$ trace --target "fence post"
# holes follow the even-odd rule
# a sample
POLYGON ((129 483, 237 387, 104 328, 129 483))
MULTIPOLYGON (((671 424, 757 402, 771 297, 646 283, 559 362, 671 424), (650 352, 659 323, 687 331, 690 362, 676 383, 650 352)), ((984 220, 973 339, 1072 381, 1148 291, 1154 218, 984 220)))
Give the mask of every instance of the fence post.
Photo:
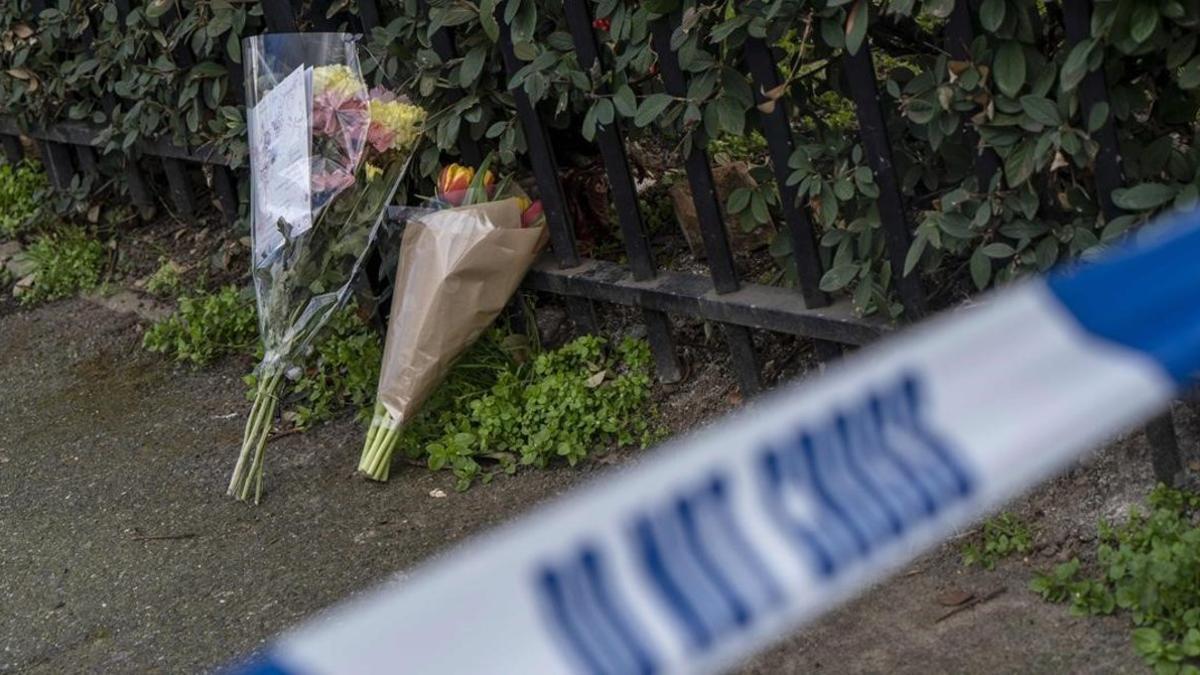
MULTIPOLYGON (((597 124, 596 139, 606 171, 632 274, 637 281, 653 280, 657 273, 654 257, 646 234, 633 177, 629 165, 620 124, 615 120, 610 124, 597 124)), ((672 342, 670 321, 666 314, 643 308, 642 316, 660 380, 666 383, 673 383, 682 380, 682 371, 672 342)), ((581 68, 586 72, 598 72, 603 67, 589 9, 585 0, 566 0, 564 9, 581 68)), ((608 85, 599 85, 596 94, 604 96, 611 94, 608 85)))
MULTIPOLYGON (((715 291, 720 294, 736 292, 740 287, 713 178, 709 156, 699 142, 693 142, 685 160, 685 168, 698 218, 702 238, 715 291)), ((687 96, 688 80, 670 43, 671 34, 680 21, 679 11, 667 17, 656 19, 651 26, 652 47, 658 56, 665 89, 671 96, 683 98, 687 96)), ((761 374, 750 331, 743 326, 722 323, 722 329, 729 347, 733 369, 743 395, 750 396, 761 390, 761 374)))
POLYGON ((322 32, 334 31, 337 27, 337 21, 327 17, 328 11, 332 5, 332 0, 311 0, 309 11, 309 20, 315 31, 322 32))
POLYGON ((380 20, 378 7, 375 0, 357 0, 358 15, 360 28, 364 34, 368 34, 376 27, 380 26, 380 20))
MULTIPOLYGON (((130 198, 133 204, 140 209, 148 210, 154 207, 154 200, 137 160, 134 156, 126 155, 124 159, 124 168, 126 176, 126 182, 130 198)), ((130 12, 129 0, 116 0, 115 5, 117 9, 118 19, 123 22, 130 12)), ((111 94, 106 94, 104 105, 107 113, 111 116, 113 110, 116 106, 116 102, 111 94)))
MULTIPOLYGON (((1124 184, 1118 140, 1110 112, 1099 130, 1092 135, 1099 145, 1099 152, 1095 161, 1094 173, 1098 199, 1105 214, 1110 219, 1119 216, 1122 212, 1112 201, 1112 192, 1124 184)), ((1091 6, 1089 0, 1063 0, 1063 20, 1068 43, 1072 46, 1090 36, 1091 6)), ((1107 87, 1102 70, 1088 72, 1078 87, 1083 119, 1087 120, 1091 110, 1097 105, 1108 100, 1107 87)))
MULTIPOLYGON (((477 143, 465 131, 465 127, 460 127, 457 143, 460 157, 467 165, 478 166, 482 163, 483 154, 477 143)), ((431 35, 431 44, 435 52, 443 62, 449 61, 457 56, 456 50, 449 29, 443 28, 431 35)), ((464 94, 456 88, 449 91, 447 96, 451 105, 460 101, 464 94)))
POLYGON ((70 145, 52 141, 43 141, 40 143, 43 156, 43 161, 53 187, 58 190, 69 190, 75 172, 70 145))
MULTIPOLYGON (((168 183, 169 191, 172 201, 182 218, 191 219, 197 215, 196 200, 187 165, 184 161, 176 158, 162 157, 161 161, 168 183)), ((186 69, 194 65, 194 59, 188 44, 182 42, 172 51, 180 69, 186 69)), ((181 17, 178 6, 173 6, 171 12, 171 18, 167 21, 168 27, 180 21, 181 17)))
MULTIPOLYGON (((975 36, 972 20, 972 8, 970 2, 956 2, 945 29, 947 51, 955 60, 969 60, 971 56, 969 49, 975 36)), ((994 149, 990 147, 979 150, 979 136, 973 125, 963 123, 963 139, 972 150, 975 158, 975 167, 979 192, 985 192, 989 190, 993 178, 999 170, 1000 160, 994 149)))
MULTIPOLYGON (((561 267, 576 267, 582 262, 576 249, 574 225, 567 210, 553 149, 539 114, 523 89, 519 87, 511 90, 526 139, 529 157, 540 191, 540 195, 550 232, 551 245, 561 267)), ((510 26, 503 20, 503 7, 498 7, 496 14, 500 32, 499 43, 506 73, 509 77, 521 67, 514 51, 510 26)), ((573 320, 585 332, 594 333, 599 331, 593 304, 589 301, 569 298, 567 303, 573 320)))
POLYGON ((3 149, 5 157, 8 163, 15 164, 22 160, 24 154, 19 137, 11 135, 0 135, 0 141, 3 145, 3 149))
MULTIPOLYGON (((1095 189, 1105 216, 1109 221, 1125 213, 1112 201, 1112 193, 1124 184, 1117 134, 1110 113, 1099 130, 1092 135, 1099 145, 1094 167, 1095 189)), ((1179 447, 1172 412, 1168 411, 1148 423, 1144 429, 1151 448, 1153 469, 1157 480, 1172 485, 1182 466, 1179 447)), ((1063 20, 1068 44, 1072 47, 1090 36, 1091 4, 1089 0, 1063 0, 1063 20)), ((1089 71, 1080 84, 1079 92, 1082 119, 1088 119, 1095 106, 1108 100, 1107 87, 1102 70, 1089 71)))
MULTIPOLYGON (((807 213, 807 199, 802 206, 797 185, 789 184, 789 162, 795 146, 786 103, 786 94, 774 100, 767 99, 766 93, 783 85, 776 62, 766 42, 760 38, 748 37, 743 48, 743 57, 752 75, 759 116, 780 196, 781 206, 797 272, 798 283, 806 307, 815 308, 828 306, 831 298, 819 288, 823 270, 813 227, 807 213)), ((818 360, 823 362, 841 356, 841 347, 836 343, 814 339, 814 350, 818 360)))
POLYGON ((263 17, 269 31, 274 32, 295 32, 297 28, 295 13, 292 4, 289 0, 259 0, 263 10, 263 17))
POLYGON ((879 189, 878 207, 893 279, 909 320, 919 319, 925 314, 926 306, 923 286, 918 275, 903 275, 904 263, 912 237, 893 159, 889 137, 879 97, 869 39, 865 39, 855 54, 845 53, 843 60, 858 119, 861 139, 879 189))

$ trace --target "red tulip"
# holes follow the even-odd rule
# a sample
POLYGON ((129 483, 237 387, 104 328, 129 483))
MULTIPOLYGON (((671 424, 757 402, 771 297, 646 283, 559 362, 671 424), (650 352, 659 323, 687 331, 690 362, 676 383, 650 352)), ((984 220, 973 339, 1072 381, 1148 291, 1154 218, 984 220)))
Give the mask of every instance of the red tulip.
MULTIPOLYGON (((456 164, 452 164, 443 168, 439 175, 437 183, 437 197, 451 206, 458 206, 462 204, 466 196, 467 191, 476 173, 475 168, 456 164)), ((484 186, 490 193, 495 181, 494 176, 490 170, 484 175, 484 186)))
POLYGON ((522 227, 531 227, 544 217, 542 201, 537 200, 524 209, 522 216, 522 227))

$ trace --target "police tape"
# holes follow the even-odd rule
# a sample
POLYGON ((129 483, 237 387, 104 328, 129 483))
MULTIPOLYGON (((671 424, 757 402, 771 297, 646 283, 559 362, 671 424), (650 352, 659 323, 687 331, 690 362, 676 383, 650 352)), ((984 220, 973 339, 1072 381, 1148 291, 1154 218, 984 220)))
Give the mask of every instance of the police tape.
POLYGON ((997 291, 980 305, 930 320, 832 366, 825 374, 779 391, 691 438, 676 440, 644 461, 539 509, 373 595, 350 603, 280 638, 243 673, 641 673, 710 671, 729 666, 805 621, 819 616, 963 526, 1046 477, 1077 455, 1156 413, 1200 366, 1200 211, 1151 232, 1092 263, 997 291))

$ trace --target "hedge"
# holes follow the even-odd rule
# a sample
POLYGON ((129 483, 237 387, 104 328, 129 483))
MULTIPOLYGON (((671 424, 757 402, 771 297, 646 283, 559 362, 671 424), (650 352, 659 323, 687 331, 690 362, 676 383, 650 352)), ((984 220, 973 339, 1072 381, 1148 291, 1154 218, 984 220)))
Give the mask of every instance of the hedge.
MULTIPOLYGON (((382 23, 363 38, 370 77, 408 86, 433 115, 420 172, 428 177, 465 135, 497 151, 506 164, 520 164, 525 144, 509 90, 520 86, 538 104, 564 148, 586 161, 596 125, 622 120, 632 141, 675 157, 691 143, 716 144, 749 160, 760 187, 731 194, 729 206, 746 228, 768 219, 780 201, 756 132, 755 95, 742 60, 742 43, 751 35, 774 45, 786 81, 763 105, 787 105, 799 144, 790 161, 791 178, 820 230, 826 290, 851 293, 861 311, 899 313, 890 288, 898 273, 933 275, 943 289, 987 287, 1109 242, 1161 210, 1195 203, 1200 185, 1197 137, 1200 102, 1200 5, 1174 0, 1095 0, 1087 38, 1072 47, 1066 36, 1061 5, 1039 0, 983 0, 972 13, 975 40, 950 54, 947 27, 955 0, 725 0, 593 0, 591 8, 609 67, 586 72, 579 68, 560 3, 543 0, 389 0, 378 5, 382 23), (843 74, 843 53, 871 44, 896 162, 915 233, 905 270, 891 270, 884 254, 875 201, 878 190, 864 160, 843 74), (665 94, 650 41, 650 21, 673 10, 682 16, 671 42, 691 80, 686 98, 665 94), (1118 143, 1126 187, 1110 195, 1118 211, 1105 212, 1105 197, 1095 189, 1097 136, 1110 121, 1118 143), (1101 72, 1108 85, 1108 100, 1084 114, 1080 89, 1088 72, 1101 72), (522 68, 506 78, 497 45, 502 21, 510 27, 522 68), (452 33, 458 56, 443 61, 431 39, 443 27, 452 33), (985 185, 981 154, 993 156, 999 168, 985 185)), ((105 153, 120 154, 144 138, 169 137, 181 145, 212 144, 236 162, 244 161, 244 116, 230 71, 241 67, 237 36, 264 31, 263 9, 256 1, 156 0, 121 11, 122 2, 61 0, 36 14, 26 0, 0 6, 0 103, 24 125, 79 119, 101 127, 105 153)), ((333 27, 358 30, 357 5, 353 0, 314 1, 299 8, 302 29, 333 27)), ((782 238, 773 250, 787 256, 782 238)))

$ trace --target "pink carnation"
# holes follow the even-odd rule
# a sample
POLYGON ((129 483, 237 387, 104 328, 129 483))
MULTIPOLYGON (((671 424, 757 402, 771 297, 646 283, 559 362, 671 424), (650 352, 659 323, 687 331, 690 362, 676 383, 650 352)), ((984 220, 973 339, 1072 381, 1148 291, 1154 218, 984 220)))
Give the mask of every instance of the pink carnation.
POLYGON ((367 141, 374 147, 377 152, 382 153, 390 149, 395 139, 395 135, 392 131, 373 121, 369 127, 367 135, 367 141))
POLYGON ((376 86, 370 90, 369 95, 371 99, 386 103, 394 102, 394 101, 399 100, 397 95, 392 91, 381 86, 376 86))
POLYGON ((312 184, 312 190, 317 193, 329 191, 340 191, 348 187, 354 183, 355 179, 353 175, 346 171, 342 170, 336 170, 326 173, 314 173, 311 180, 312 184))
POLYGON ((340 96, 336 90, 330 89, 316 96, 313 101, 312 128, 315 134, 326 136, 334 139, 345 154, 350 163, 356 163, 361 154, 369 116, 366 99, 360 95, 340 96))

